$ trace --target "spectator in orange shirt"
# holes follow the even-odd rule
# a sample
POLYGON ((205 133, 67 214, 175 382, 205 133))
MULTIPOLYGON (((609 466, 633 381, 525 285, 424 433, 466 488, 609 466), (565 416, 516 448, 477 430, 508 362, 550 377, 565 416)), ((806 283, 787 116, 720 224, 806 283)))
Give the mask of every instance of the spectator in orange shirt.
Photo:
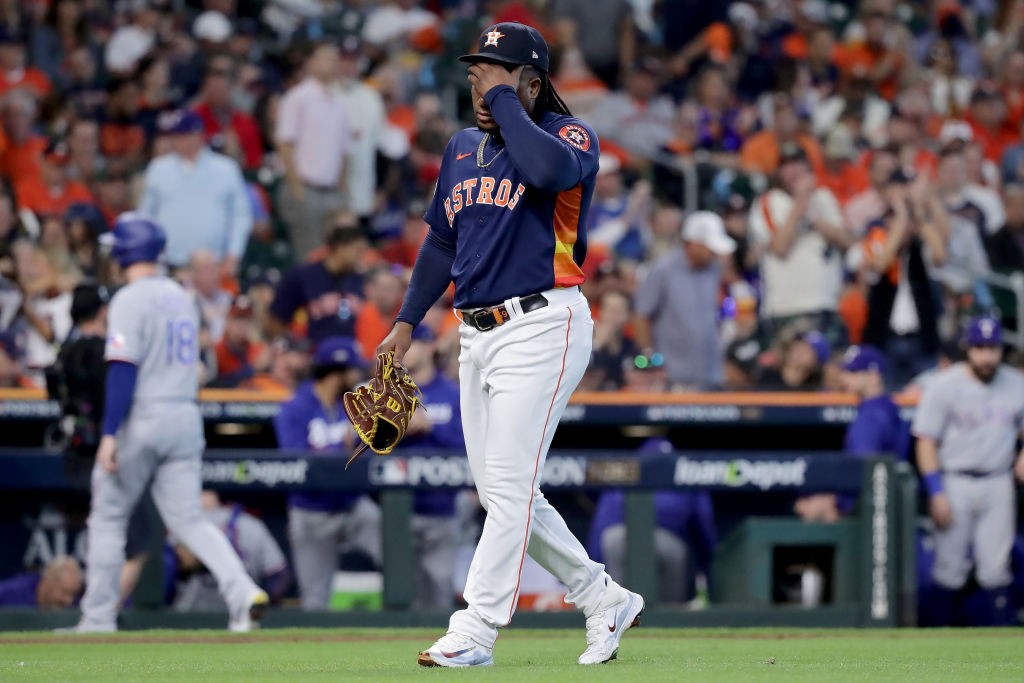
POLYGON ((378 345, 390 331, 403 299, 406 287, 402 279, 389 269, 379 268, 367 277, 365 286, 366 302, 360 309, 355 322, 356 341, 360 344, 363 354, 369 359, 373 359, 378 345))
POLYGON ((67 147, 62 143, 56 143, 47 148, 40 167, 40 174, 38 178, 30 178, 15 182, 15 194, 20 209, 27 209, 39 216, 63 216, 71 205, 77 203, 90 203, 94 201, 92 195, 82 183, 68 180, 66 170, 68 162, 67 147))
POLYGON ((26 49, 24 37, 4 25, 0 30, 0 96, 15 89, 21 89, 30 93, 37 99, 44 99, 51 92, 51 84, 47 76, 39 69, 33 66, 26 66, 26 49))
POLYGON ((282 337, 270 345, 270 367, 268 371, 257 373, 250 379, 243 381, 240 388, 257 391, 294 391, 298 384, 309 375, 311 363, 311 352, 308 340, 291 337, 282 337))
POLYGON ((748 138, 744 143, 740 152, 740 165, 743 170, 749 172, 757 172, 770 175, 779 167, 780 149, 786 143, 795 142, 803 149, 808 161, 815 173, 820 175, 823 165, 820 147, 814 137, 800 130, 800 122, 791 98, 785 94, 776 94, 774 98, 774 112, 772 126, 748 138))
POLYGON ((841 47, 837 55, 837 63, 844 73, 857 77, 866 77, 876 86, 879 94, 890 102, 896 94, 900 72, 904 64, 903 55, 897 50, 887 47, 887 35, 890 25, 894 20, 892 13, 883 3, 874 3, 873 7, 869 6, 864 14, 863 21, 865 36, 864 41, 841 47))
POLYGON ((1024 121, 1024 50, 1018 50, 1010 54, 1005 60, 1000 88, 1007 110, 1007 117, 1008 123, 1016 128, 1024 121))
POLYGON ((868 175, 863 165, 857 161, 858 152, 855 146, 854 135, 846 124, 838 124, 826 137, 824 147, 824 164, 823 171, 819 176, 819 183, 833 192, 841 207, 845 205, 853 196, 868 187, 869 183, 868 175))
POLYGON ((132 163, 141 162, 146 145, 146 137, 139 113, 140 90, 136 82, 130 79, 114 79, 107 85, 108 101, 99 118, 100 124, 100 143, 102 153, 107 157, 124 159, 132 163))
POLYGON ((4 98, 1 106, 3 129, 7 144, 0 155, 0 173, 9 180, 24 180, 38 178, 40 173, 40 159, 48 144, 46 138, 35 134, 33 130, 38 110, 36 103, 32 97, 20 91, 13 91, 4 98))
POLYGON ((1006 105, 1002 97, 993 89, 979 86, 972 95, 970 109, 966 118, 972 129, 974 141, 980 144, 985 158, 997 164, 1001 161, 1004 151, 1018 141, 1019 137, 1017 129, 1008 123, 1006 105))
POLYGON ((217 376, 210 386, 225 388, 235 388, 256 375, 269 369, 271 361, 271 353, 266 344, 254 339, 253 308, 249 298, 243 295, 236 298, 229 311, 222 339, 215 346, 217 362, 217 376))
POLYGON ((400 237, 381 249, 381 256, 390 263, 410 269, 414 264, 418 255, 419 249, 426 235, 428 227, 422 218, 423 212, 423 205, 419 203, 413 203, 407 212, 400 237))

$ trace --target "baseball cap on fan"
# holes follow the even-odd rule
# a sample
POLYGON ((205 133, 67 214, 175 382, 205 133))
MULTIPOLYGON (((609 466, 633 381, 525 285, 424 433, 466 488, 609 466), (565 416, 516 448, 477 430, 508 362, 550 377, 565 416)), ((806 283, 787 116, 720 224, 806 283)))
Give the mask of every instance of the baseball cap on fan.
POLYGON ((720 216, 710 211, 696 211, 685 219, 682 232, 683 241, 698 243, 704 245, 714 253, 720 255, 727 255, 733 253, 736 248, 736 243, 726 232, 724 224, 720 216))
POLYGON ((460 61, 470 63, 481 61, 496 62, 513 66, 531 65, 545 72, 549 71, 549 52, 547 44, 539 32, 532 27, 516 22, 503 22, 491 26, 482 33, 479 39, 477 52, 459 57, 460 61))

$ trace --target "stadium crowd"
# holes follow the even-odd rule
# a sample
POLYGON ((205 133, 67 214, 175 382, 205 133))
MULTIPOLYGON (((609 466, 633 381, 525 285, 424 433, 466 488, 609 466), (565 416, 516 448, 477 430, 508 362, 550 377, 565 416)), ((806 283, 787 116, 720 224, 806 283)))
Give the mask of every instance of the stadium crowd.
MULTIPOLYGON (((997 310, 1010 330, 1017 327, 1014 298, 987 278, 1024 268, 1024 2, 760 0, 726 3, 627 0, 318 2, 229 0, 39 0, 0 4, 0 386, 41 386, 42 374, 71 330, 71 291, 80 282, 118 283, 97 242, 119 213, 133 209, 158 219, 168 231, 167 265, 193 292, 202 311, 205 379, 208 386, 294 389, 306 373, 318 340, 350 336, 370 355, 391 326, 427 226, 422 220, 446 143, 471 111, 464 72, 455 59, 491 21, 518 20, 538 26, 553 46, 553 82, 573 111, 598 131, 602 152, 597 190, 588 214, 587 294, 597 320, 594 357, 583 388, 593 390, 835 390, 838 361, 847 345, 865 341, 886 351, 890 387, 900 388, 956 350, 955 343, 969 315, 997 310)), ((445 371, 452 374, 456 320, 443 300, 429 316, 445 371)))
MULTIPOLYGON (((121 277, 99 243, 120 213, 134 210, 156 219, 167 231, 166 267, 193 293, 203 321, 201 344, 205 386, 294 393, 274 425, 280 447, 340 451, 347 422, 328 405, 359 380, 399 309, 427 225, 423 220, 448 139, 472 117, 465 71, 455 58, 473 46, 481 29, 501 20, 538 26, 552 47, 553 82, 572 112, 595 128, 602 150, 594 199, 585 218, 589 241, 583 288, 595 316, 594 353, 581 389, 596 391, 839 391, 848 346, 864 344, 882 351, 856 372, 886 370, 871 395, 910 387, 962 355, 961 334, 973 315, 995 313, 1008 331, 1018 330, 1016 303, 998 276, 1024 271, 1024 0, 747 0, 739 3, 683 0, 27 0, 0 3, 0 387, 38 387, 76 325, 74 288, 83 282, 115 287, 121 277)), ((289 500, 291 559, 304 606, 323 608, 338 546, 358 545, 377 563, 379 512, 366 496, 329 502, 294 494, 289 500), (357 530, 328 528, 322 519, 354 512, 357 530)), ((431 418, 410 427, 411 447, 460 447, 456 333, 449 292, 417 330, 409 367, 425 390, 431 418)), ((293 577, 275 540, 237 507, 210 498, 206 513, 253 545, 251 571, 284 593, 293 577)), ((709 497, 665 494, 658 508, 678 526, 685 519, 702 573, 715 541, 709 497)), ((417 539, 451 538, 452 519, 473 518, 453 495, 417 495, 417 539)), ((622 565, 622 498, 610 493, 600 503, 589 546, 612 567, 622 565)), ((66 604, 82 580, 61 565, 17 588, 41 604, 66 604)), ((196 559, 174 547, 167 569, 187 576, 176 604, 204 604, 210 581, 192 579, 196 559)), ((807 521, 836 521, 850 503, 827 494, 800 499, 794 510, 807 521)), ((426 594, 451 599, 436 587, 454 573, 450 546, 422 564, 426 594)), ((660 522, 659 554, 676 568, 684 532, 660 522)), ((661 589, 674 602, 689 596, 675 583, 661 589)), ((99 320, 99 302, 83 320, 99 320)))

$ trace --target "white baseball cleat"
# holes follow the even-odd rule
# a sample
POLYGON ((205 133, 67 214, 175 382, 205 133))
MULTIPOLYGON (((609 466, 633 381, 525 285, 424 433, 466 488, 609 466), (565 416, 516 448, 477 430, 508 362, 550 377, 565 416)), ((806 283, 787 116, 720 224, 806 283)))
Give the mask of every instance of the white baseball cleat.
POLYGON ((438 640, 427 650, 418 653, 418 665, 425 667, 443 667, 460 668, 478 666, 490 666, 494 664, 491 648, 486 647, 467 637, 453 632, 449 632, 438 640))
POLYGON ((100 624, 81 620, 76 625, 69 627, 65 627, 55 628, 52 632, 60 634, 104 633, 112 633, 117 631, 117 626, 114 624, 100 624))
POLYGON ((228 631, 244 633, 260 627, 260 622, 269 606, 270 600, 268 594, 261 589, 257 589, 246 603, 230 611, 228 631))
POLYGON ((609 597, 610 602, 606 604, 602 603, 595 612, 586 619, 588 648, 579 656, 578 663, 584 665, 603 663, 616 658, 619 643, 625 631, 634 626, 638 626, 644 607, 644 601, 640 595, 621 588, 621 593, 609 597))

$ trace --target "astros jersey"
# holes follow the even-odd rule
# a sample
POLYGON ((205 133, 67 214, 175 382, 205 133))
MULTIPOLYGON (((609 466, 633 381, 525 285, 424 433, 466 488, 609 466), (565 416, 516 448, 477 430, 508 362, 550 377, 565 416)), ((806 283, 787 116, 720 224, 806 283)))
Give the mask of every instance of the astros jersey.
POLYGON ((915 435, 936 439, 939 444, 939 460, 943 471, 972 471, 992 473, 1009 471, 1014 458, 1017 438, 1024 420, 1024 378, 1019 371, 1001 365, 991 383, 985 384, 975 378, 964 363, 959 363, 939 373, 927 386, 915 414, 912 431, 915 435))
POLYGON ((157 402, 180 401, 194 402, 197 398, 199 383, 199 315, 193 300, 178 283, 166 277, 155 276, 132 282, 118 291, 109 303, 108 332, 105 353, 106 361, 125 361, 138 366, 137 382, 132 405, 149 405, 157 402))
POLYGON ((599 149, 597 138, 590 128, 580 120, 547 112, 539 123, 541 129, 564 142, 574 153, 581 169, 579 184, 557 193, 530 186, 501 143, 490 136, 482 153, 484 169, 478 163, 478 148, 485 133, 477 128, 463 129, 451 139, 444 155, 435 196, 424 217, 435 237, 456 251, 451 275, 455 285, 454 307, 464 309, 498 304, 506 299, 551 289, 579 285, 585 280, 581 267, 586 255, 587 242, 584 222, 592 197, 598 165, 599 149))

